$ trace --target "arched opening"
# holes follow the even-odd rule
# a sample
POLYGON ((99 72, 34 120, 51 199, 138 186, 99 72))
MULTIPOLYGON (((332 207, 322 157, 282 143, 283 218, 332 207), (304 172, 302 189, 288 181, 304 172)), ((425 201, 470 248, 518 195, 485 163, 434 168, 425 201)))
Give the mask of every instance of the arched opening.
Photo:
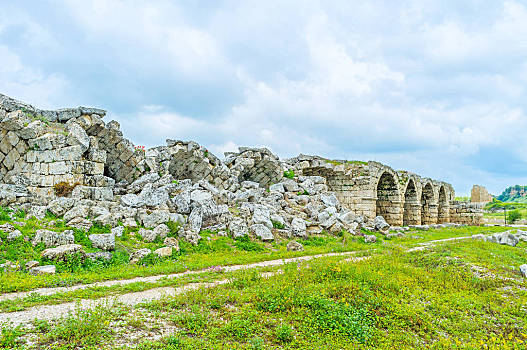
POLYGON ((441 186, 439 192, 438 214, 438 218, 437 222, 440 223, 445 223, 449 222, 449 208, 448 201, 445 188, 444 186, 441 186))
POLYGON ((399 193, 394 176, 388 172, 384 172, 378 181, 376 195, 377 193, 376 206, 376 215, 384 218, 389 225, 401 225, 403 220, 402 219, 399 193))
POLYGON ((419 225, 421 222, 420 208, 419 203, 417 191, 414 180, 410 179, 407 185, 404 198, 403 225, 419 225))
POLYGON ((432 217, 431 208, 434 195, 432 185, 428 182, 424 187, 422 192, 421 201, 421 224, 425 225, 434 224, 432 217))

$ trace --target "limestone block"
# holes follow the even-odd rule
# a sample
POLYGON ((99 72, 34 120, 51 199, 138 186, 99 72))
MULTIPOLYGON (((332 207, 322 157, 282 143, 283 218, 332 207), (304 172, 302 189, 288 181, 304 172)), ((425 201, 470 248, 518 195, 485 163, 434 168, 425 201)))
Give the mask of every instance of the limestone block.
POLYGON ((4 162, 5 167, 9 170, 13 169, 15 162, 17 162, 20 157, 20 155, 16 149, 17 148, 12 148, 10 152, 6 155, 3 164, 4 162))
POLYGON ((15 132, 11 131, 9 131, 6 136, 7 138, 7 139, 12 147, 16 147, 19 141, 19 138, 15 132))
POLYGON ((76 160, 80 160, 84 151, 82 146, 78 145, 74 146, 71 146, 60 149, 57 152, 57 156, 56 161, 67 160, 73 161, 76 160))
POLYGON ((4 153, 5 154, 9 153, 9 152, 12 148, 12 147, 7 136, 7 134, 2 134, 4 135, 0 135, 2 138, 0 141, 0 152, 4 153))
POLYGON ((38 120, 37 120, 30 123, 25 127, 18 131, 17 132, 19 137, 26 140, 31 139, 33 139, 39 137, 43 133, 45 129, 45 125, 42 121, 38 120))
POLYGON ((90 144, 90 139, 85 130, 76 123, 73 122, 68 124, 67 129, 68 135, 66 140, 68 145, 73 146, 79 146, 84 153, 89 148, 90 144))
POLYGON ((0 124, 0 128, 7 130, 15 131, 21 129, 27 125, 32 121, 28 116, 21 111, 19 110, 7 114, 0 124))
POLYGON ((71 171, 71 165, 67 166, 66 162, 62 161, 58 161, 60 162, 54 162, 49 164, 49 174, 54 175, 66 174, 67 173, 71 171))
POLYGON ((94 149, 90 149, 88 153, 88 159, 94 162, 101 163, 105 163, 107 158, 107 154, 106 151, 94 149))
POLYGON ((81 113, 80 109, 76 108, 66 108, 64 109, 60 109, 56 111, 58 120, 64 122, 70 120, 70 119, 80 117, 81 113))

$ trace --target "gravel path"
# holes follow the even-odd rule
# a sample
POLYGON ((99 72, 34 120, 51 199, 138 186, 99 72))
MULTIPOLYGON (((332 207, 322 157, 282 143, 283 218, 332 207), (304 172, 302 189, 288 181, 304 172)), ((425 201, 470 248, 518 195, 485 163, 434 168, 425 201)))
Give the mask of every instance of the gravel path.
MULTIPOLYGON (((35 319, 48 320, 55 319, 73 312, 78 309, 87 309, 99 305, 106 305, 110 306, 116 303, 132 306, 145 302, 156 300, 166 296, 172 296, 202 287, 211 288, 226 283, 230 280, 225 279, 213 282, 203 283, 192 283, 179 287, 169 287, 155 288, 139 292, 129 293, 111 297, 107 297, 93 300, 90 299, 55 305, 40 305, 22 311, 7 313, 0 313, 0 323, 11 322, 14 326, 29 323, 35 319)), ((6 300, 25 297, 32 293, 38 293, 42 295, 47 295, 97 286, 103 286, 124 285, 137 282, 153 283, 163 278, 176 278, 192 274, 197 274, 206 270, 191 271, 175 274, 133 278, 134 279, 108 281, 70 287, 49 288, 34 290, 29 292, 13 293, 0 296, 0 300, 6 300)), ((279 266, 287 263, 307 261, 317 258, 325 257, 353 255, 358 252, 344 252, 342 253, 332 253, 266 261, 242 265, 222 266, 223 271, 234 271, 253 268, 279 266)), ((410 248, 407 252, 423 250, 443 242, 465 240, 472 237, 458 237, 432 241, 424 243, 418 247, 410 248)), ((369 257, 346 258, 346 261, 353 262, 369 259, 369 257)), ((262 273, 265 278, 280 272, 262 273)))
MULTIPOLYGON (((108 287, 118 285, 125 285, 139 282, 150 283, 154 283, 162 279, 169 279, 178 278, 189 275, 202 273, 210 270, 208 269, 203 269, 201 270, 187 271, 180 273, 159 275, 144 277, 138 277, 130 279, 106 281, 68 287, 42 288, 24 292, 17 292, 0 295, 0 301, 17 299, 26 297, 33 293, 36 293, 40 295, 49 295, 90 288, 93 287, 108 287)), ((277 266, 293 262, 300 262, 323 257, 340 256, 352 255, 358 253, 355 251, 350 252, 332 253, 304 256, 292 258, 271 260, 248 264, 227 266, 221 266, 221 269, 228 272, 243 269, 248 269, 260 267, 268 267, 277 266)))
MULTIPOLYGON (((228 283, 229 279, 218 280, 218 281, 203 283, 192 283, 179 287, 167 287, 155 288, 139 292, 129 293, 116 296, 97 299, 86 299, 76 302, 72 302, 55 305, 48 305, 36 306, 23 311, 8 313, 0 313, 0 324, 5 323, 9 323, 14 326, 26 324, 36 319, 43 320, 53 320, 73 313, 79 310, 84 310, 93 308, 100 305, 104 305, 106 307, 110 307, 115 304, 131 306, 160 299, 164 297, 170 297, 200 288, 210 288, 228 283)), ((281 273, 281 271, 273 272, 262 273, 261 276, 265 278, 281 273)))

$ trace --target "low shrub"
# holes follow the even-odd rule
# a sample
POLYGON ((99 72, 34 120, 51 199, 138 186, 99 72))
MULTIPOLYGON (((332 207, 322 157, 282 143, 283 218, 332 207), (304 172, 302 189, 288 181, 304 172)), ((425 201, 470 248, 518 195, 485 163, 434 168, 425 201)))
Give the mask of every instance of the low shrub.
POLYGON ((70 184, 66 182, 59 182, 53 186, 54 192, 56 196, 61 197, 65 197, 70 195, 75 187, 81 184, 77 182, 73 184, 70 184))
POLYGON ((520 210, 516 209, 511 211, 510 211, 507 216, 507 222, 512 223, 513 223, 521 219, 522 217, 520 210))

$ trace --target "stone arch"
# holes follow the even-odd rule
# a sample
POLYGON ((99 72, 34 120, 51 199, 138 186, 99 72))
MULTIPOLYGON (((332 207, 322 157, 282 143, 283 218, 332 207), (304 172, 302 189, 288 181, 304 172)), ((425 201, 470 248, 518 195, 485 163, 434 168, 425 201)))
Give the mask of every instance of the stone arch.
POLYGON ((402 217, 400 195, 397 183, 397 179, 396 175, 389 171, 383 171, 378 180, 376 190, 376 216, 383 216, 387 223, 397 226, 402 225, 402 217))
POLYGON ((441 185, 439 189, 438 198, 438 218, 437 223, 442 224, 440 223, 445 223, 449 222, 449 216, 450 218, 449 211, 449 195, 448 195, 444 185, 441 185))
POLYGON ((404 195, 403 214, 403 225, 417 225, 421 224, 421 209, 416 182, 413 178, 410 178, 406 186, 404 195))
POLYGON ((437 217, 437 211, 435 215, 433 214, 434 198, 434 191, 431 182, 426 182, 422 189, 421 200, 421 224, 426 225, 432 224, 436 222, 435 218, 437 217))

